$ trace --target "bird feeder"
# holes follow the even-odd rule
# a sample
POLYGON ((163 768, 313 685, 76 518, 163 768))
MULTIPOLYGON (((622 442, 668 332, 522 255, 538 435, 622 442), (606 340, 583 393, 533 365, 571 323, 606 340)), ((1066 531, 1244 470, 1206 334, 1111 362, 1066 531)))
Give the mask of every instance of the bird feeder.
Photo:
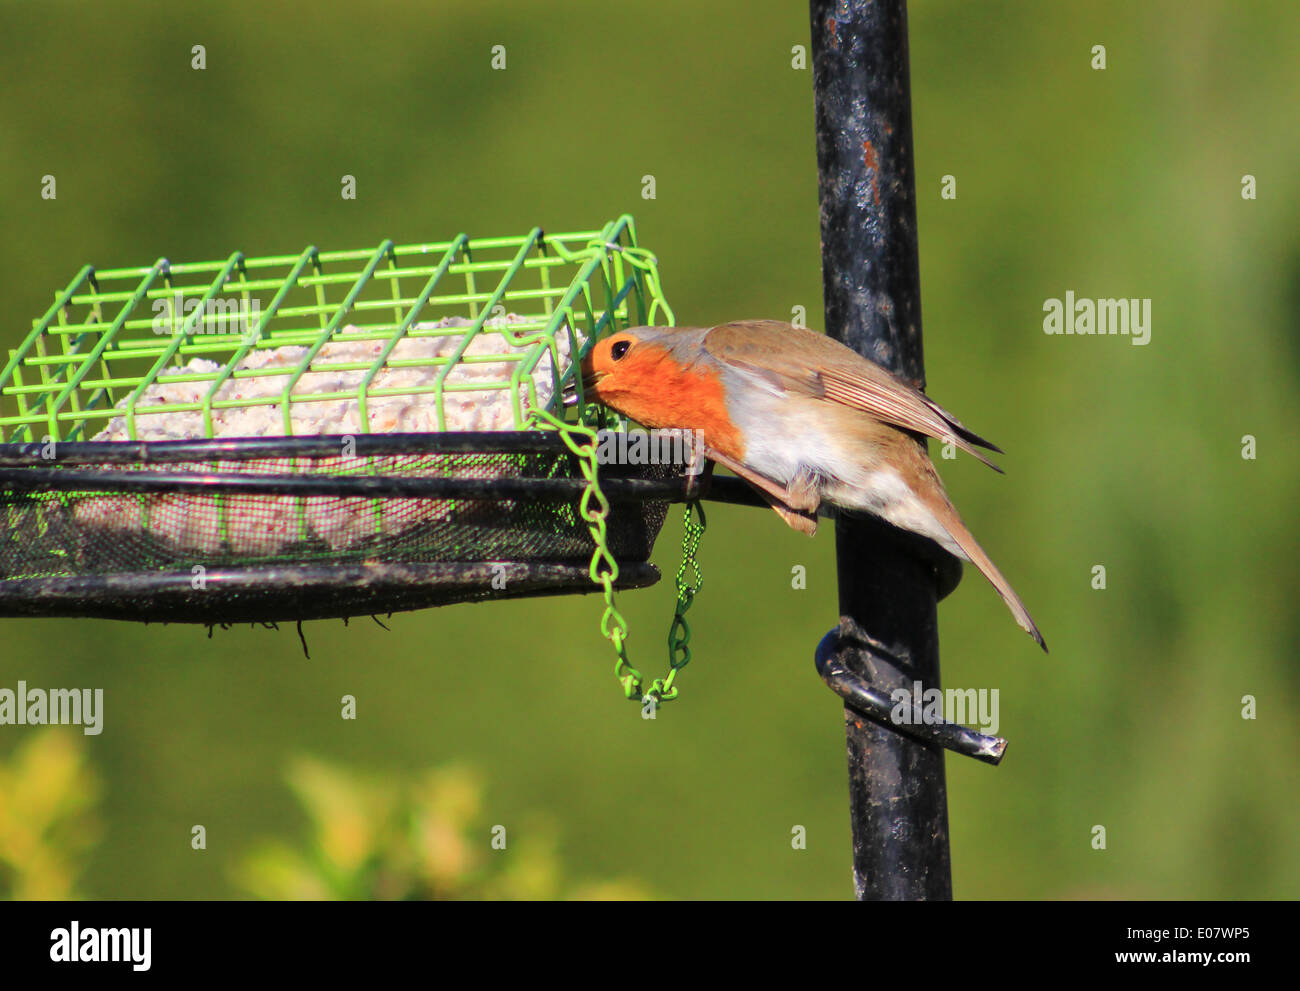
MULTIPOLYGON (((390 612, 478 599, 593 591, 594 530, 579 503, 593 485, 567 432, 582 429, 581 416, 605 416, 581 404, 566 413, 560 397, 583 351, 596 337, 631 325, 672 322, 653 256, 638 247, 633 220, 625 216, 599 230, 444 241, 260 257, 235 253, 220 261, 99 270, 87 265, 69 282, 0 370, 0 616, 76 616, 212 624, 286 621, 390 612)), ((601 467, 599 487, 610 504, 602 535, 619 571, 614 587, 640 587, 659 579, 648 559, 671 497, 681 488, 680 464, 601 467)))

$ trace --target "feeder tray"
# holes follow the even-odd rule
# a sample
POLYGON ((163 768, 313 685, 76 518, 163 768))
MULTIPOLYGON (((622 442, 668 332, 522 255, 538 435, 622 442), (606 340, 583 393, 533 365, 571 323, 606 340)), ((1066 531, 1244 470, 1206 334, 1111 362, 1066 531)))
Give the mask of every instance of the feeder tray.
MULTIPOLYGON (((563 411, 559 399, 579 354, 598 336, 632 325, 671 321, 651 256, 637 248, 630 216, 596 231, 440 242, 260 258, 235 254, 220 262, 99 271, 83 267, 5 364, 0 383, 0 616, 79 616, 196 623, 273 622, 390 612, 471 600, 592 591, 593 538, 577 507, 586 485, 578 460, 556 432, 533 428, 532 410, 563 411)), ((671 498, 681 492, 682 465, 601 466, 599 484, 609 499, 608 548, 619 563, 618 587, 641 587, 659 580, 648 560, 671 498)))

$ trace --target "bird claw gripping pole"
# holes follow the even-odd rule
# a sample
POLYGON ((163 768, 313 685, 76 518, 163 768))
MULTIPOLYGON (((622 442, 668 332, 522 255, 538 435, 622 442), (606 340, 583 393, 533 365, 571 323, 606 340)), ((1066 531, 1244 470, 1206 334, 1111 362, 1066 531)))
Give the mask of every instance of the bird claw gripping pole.
POLYGON ((587 485, 579 501, 579 515, 587 523, 595 546, 589 568, 592 581, 601 587, 605 604, 600 626, 602 635, 612 643, 616 653, 615 674, 627 698, 653 710, 661 703, 677 699, 679 691, 675 683, 677 674, 691 659, 690 639, 691 633, 685 614, 702 584, 701 572, 695 557, 706 523, 702 505, 697 501, 687 502, 684 520, 683 559, 676 576, 677 604, 668 637, 669 672, 665 678, 656 678, 644 689, 644 676, 628 659, 626 644, 628 629, 626 621, 616 606, 614 584, 619 574, 619 567, 608 546, 607 523, 610 505, 599 484, 596 431, 584 425, 569 423, 535 407, 528 416, 531 424, 557 431, 565 444, 576 457, 587 485), (686 582, 687 569, 693 572, 693 584, 686 582))

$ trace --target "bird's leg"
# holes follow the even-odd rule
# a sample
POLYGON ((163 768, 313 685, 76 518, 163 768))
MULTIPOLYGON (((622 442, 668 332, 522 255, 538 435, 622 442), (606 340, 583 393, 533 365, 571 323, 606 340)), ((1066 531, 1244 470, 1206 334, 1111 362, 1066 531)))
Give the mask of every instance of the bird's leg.
POLYGON ((788 505, 807 511, 815 516, 820 505, 821 501, 816 475, 806 470, 800 471, 787 487, 787 494, 783 499, 788 505))
POLYGON ((801 474, 791 488, 784 487, 747 467, 722 454, 715 449, 705 445, 705 456, 727 468, 759 490, 766 496, 770 496, 788 508, 804 514, 815 514, 820 504, 820 497, 811 479, 801 474))
POLYGON ((818 524, 818 520, 816 514, 793 509, 766 491, 759 489, 759 493, 777 513, 788 526, 811 537, 815 534, 818 524))
POLYGON ((711 461, 722 465, 750 484, 790 527, 810 536, 814 535, 817 528, 816 510, 820 504, 820 499, 812 479, 805 475, 800 475, 795 485, 788 489, 782 486, 711 448, 706 445, 705 454, 711 461))
POLYGON ((705 458, 699 472, 693 473, 688 472, 685 487, 685 494, 688 501, 700 498, 707 491, 712 478, 714 462, 705 458))

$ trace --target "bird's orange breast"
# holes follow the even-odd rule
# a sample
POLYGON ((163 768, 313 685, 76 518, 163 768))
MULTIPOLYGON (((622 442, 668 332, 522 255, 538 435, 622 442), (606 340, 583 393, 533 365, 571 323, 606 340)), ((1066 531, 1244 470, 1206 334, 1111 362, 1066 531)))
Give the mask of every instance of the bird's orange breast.
POLYGON ((650 428, 699 430, 703 433, 705 443, 737 461, 743 459, 746 446, 743 435, 728 412, 725 387, 717 370, 699 365, 683 366, 667 350, 642 345, 611 369, 595 386, 596 395, 607 405, 650 428))

